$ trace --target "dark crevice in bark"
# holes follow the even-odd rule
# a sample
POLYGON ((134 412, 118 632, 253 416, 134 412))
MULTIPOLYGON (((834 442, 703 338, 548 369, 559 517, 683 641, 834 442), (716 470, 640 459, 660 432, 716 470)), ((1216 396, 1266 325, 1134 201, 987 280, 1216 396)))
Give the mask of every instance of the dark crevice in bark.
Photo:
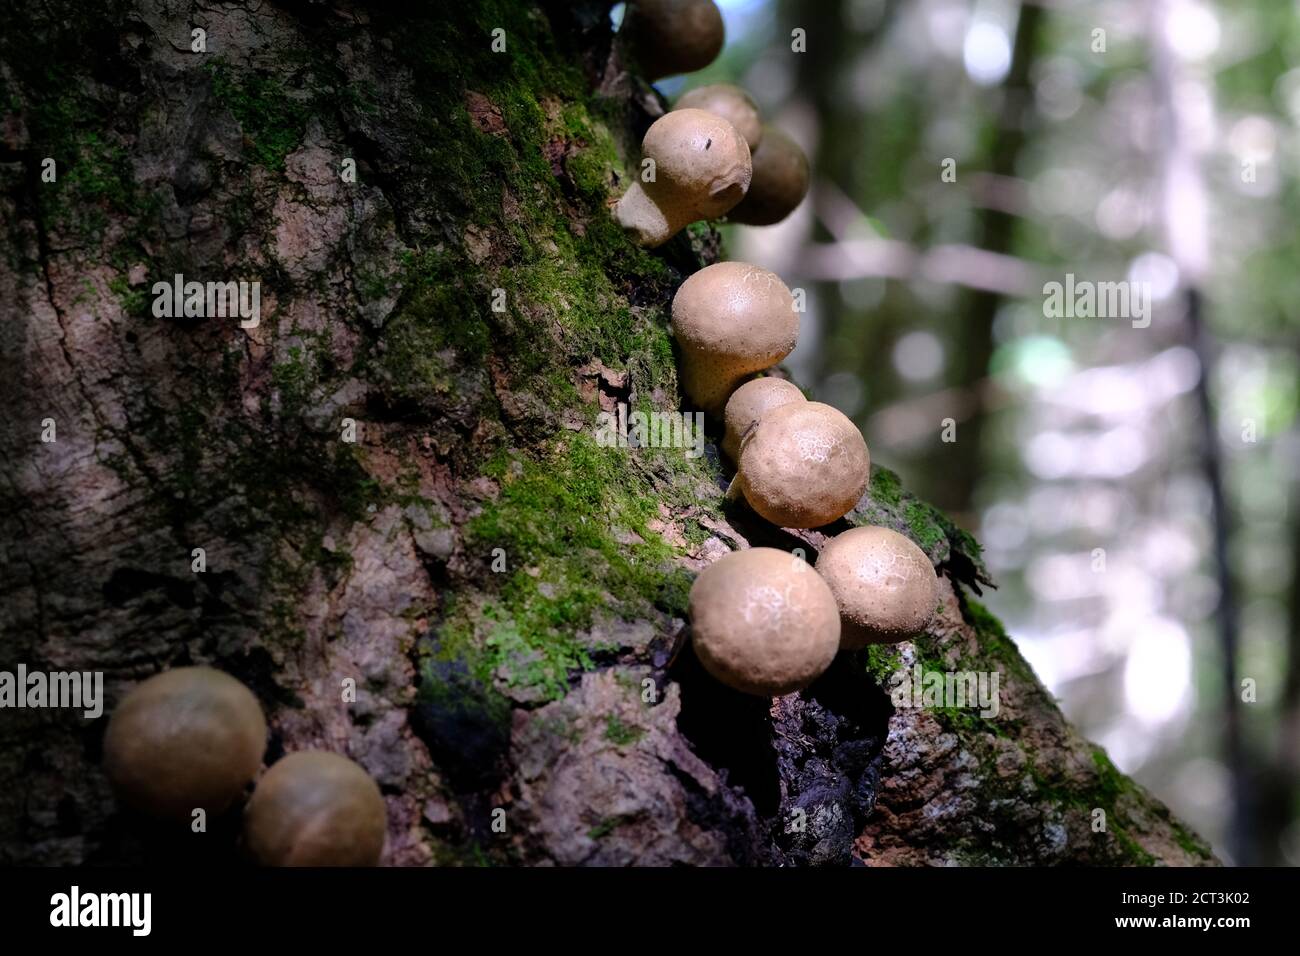
POLYGON ((770 701, 730 689, 709 675, 688 644, 681 652, 669 675, 681 688, 681 708, 677 722, 678 728, 691 745, 696 754, 725 776, 728 784, 743 791, 761 817, 768 818, 777 812, 780 800, 780 781, 771 744, 771 721, 768 713, 770 701))
POLYGON ((441 660, 431 657, 427 666, 430 672, 426 687, 436 683, 439 692, 435 695, 424 695, 410 710, 411 727, 428 749, 432 758, 453 791, 461 795, 493 789, 507 776, 506 758, 509 745, 509 727, 501 718, 500 710, 462 662, 441 660))
POLYGON ((885 692, 874 684, 854 655, 840 655, 826 673, 802 693, 773 700, 732 691, 708 675, 688 645, 679 656, 669 674, 680 686, 682 704, 677 726, 697 754, 718 771, 728 785, 750 800, 761 825, 762 846, 754 849, 790 865, 848 865, 854 839, 873 808, 881 770, 881 753, 893 709, 885 692))
POLYGON ((873 809, 881 771, 881 754, 893 709, 886 694, 870 680, 855 655, 841 654, 824 674, 802 694, 780 699, 773 708, 773 743, 782 784, 781 825, 777 839, 789 865, 842 865, 849 864, 854 840, 873 809))

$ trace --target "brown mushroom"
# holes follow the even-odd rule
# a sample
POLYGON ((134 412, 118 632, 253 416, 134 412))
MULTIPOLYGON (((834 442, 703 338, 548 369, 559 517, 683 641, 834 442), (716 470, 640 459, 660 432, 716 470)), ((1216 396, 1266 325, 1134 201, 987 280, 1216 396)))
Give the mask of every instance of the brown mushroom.
POLYGON ((722 217, 742 199, 750 183, 751 165, 749 149, 743 137, 723 117, 698 109, 673 110, 654 122, 642 141, 643 158, 652 161, 617 203, 613 217, 642 246, 657 248, 692 221, 722 217))
POLYGON ((103 744, 105 770, 120 800, 129 807, 169 820, 189 820, 196 809, 219 815, 237 799, 259 770, 266 745, 267 725, 258 701, 245 685, 227 674, 207 667, 178 667, 151 677, 130 690, 111 716, 103 744))
POLYGON ((345 757, 326 751, 305 751, 287 755, 270 767, 255 789, 244 813, 244 841, 254 860, 269 866, 373 866, 379 861, 386 833, 386 807, 377 785, 361 767, 345 757))
POLYGON ((744 262, 720 262, 695 272, 679 288, 672 303, 673 333, 681 349, 681 380, 686 394, 700 408, 714 415, 720 414, 729 396, 748 375, 772 367, 790 353, 798 340, 799 320, 790 291, 776 274, 744 262))
POLYGON ((728 399, 724 412, 725 432, 721 448, 734 463, 739 461, 742 439, 752 432, 757 423, 768 410, 787 404, 806 401, 803 392, 790 381, 769 376, 751 380, 739 386, 728 399))
POLYGON ((652 81, 668 76, 700 70, 712 63, 721 51, 725 40, 725 28, 721 13, 713 0, 630 0, 621 32, 632 62, 646 79, 652 81))
POLYGON ((932 562, 917 545, 904 535, 884 527, 862 526, 840 533, 824 547, 817 561, 816 570, 825 579, 836 599, 841 621, 841 648, 857 649, 873 643, 895 643, 915 636, 929 625, 938 604, 938 581, 932 562))
POLYGON ((761 143, 752 154, 753 173, 750 186, 743 200, 727 214, 728 221, 755 226, 771 225, 785 219, 802 201, 808 191, 810 178, 809 163, 804 151, 781 130, 770 125, 764 127, 761 143))
POLYGON ((828 668, 839 647, 839 616, 832 593, 824 581, 799 558, 778 549, 754 548, 727 554, 700 573, 692 587, 689 602, 693 646, 699 661, 712 676, 733 689, 760 696, 778 696, 804 688, 828 668))
POLYGON ((833 522, 852 510, 867 488, 870 471, 869 450, 860 432, 846 416, 831 406, 815 402, 795 402, 772 409, 761 418, 742 447, 737 476, 730 494, 742 493, 756 513, 776 525, 791 528, 814 528, 833 522))
POLYGON ((694 108, 713 113, 729 121, 745 139, 752 153, 759 145, 762 137, 763 127, 758 109, 752 98, 740 87, 730 84, 711 84, 692 89, 684 93, 678 98, 674 109, 694 108))

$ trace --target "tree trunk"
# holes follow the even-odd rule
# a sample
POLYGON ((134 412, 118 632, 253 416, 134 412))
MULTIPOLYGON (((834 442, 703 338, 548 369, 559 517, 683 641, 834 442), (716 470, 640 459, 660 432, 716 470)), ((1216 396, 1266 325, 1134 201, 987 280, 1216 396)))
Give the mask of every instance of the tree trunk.
MULTIPOLYGON (((260 697, 273 729, 267 759, 313 746, 348 753, 378 780, 389 806, 388 863, 1190 863, 1213 862, 1204 844, 1070 728, 996 621, 970 596, 985 579, 976 542, 880 470, 850 522, 886 523, 913 536, 942 571, 942 614, 918 641, 843 659, 810 691, 769 702, 733 696, 702 675, 687 646, 686 601, 693 573, 730 549, 760 543, 817 550, 823 533, 777 531, 722 499, 727 475, 712 446, 698 459, 677 448, 603 447, 594 436, 600 410, 680 410, 667 306, 683 277, 720 254, 716 232, 698 224, 655 253, 634 248, 610 219, 607 201, 627 186, 638 140, 663 101, 621 68, 602 3, 461 2, 423 23, 344 2, 182 6, 125 0, 92 15, 70 0, 7 5, 0 26, 3 355, 3 666, 104 672, 109 708, 136 681, 166 666, 206 662, 242 678, 260 697), (1001 679, 1000 713, 891 705, 889 676, 917 662, 926 669, 995 672, 1001 679), (157 317, 154 283, 260 281, 260 319, 157 317)), ((0 726, 0 858, 7 863, 130 863, 170 854, 235 860, 237 819, 214 821, 207 840, 162 833, 117 810, 98 761, 104 723, 67 711, 10 710, 0 726)))

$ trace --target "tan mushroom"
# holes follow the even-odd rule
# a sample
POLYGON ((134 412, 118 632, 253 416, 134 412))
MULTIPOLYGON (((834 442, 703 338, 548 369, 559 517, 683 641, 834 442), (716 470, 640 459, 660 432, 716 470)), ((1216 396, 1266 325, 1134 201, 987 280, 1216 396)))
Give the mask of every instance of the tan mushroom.
POLYGON ((729 121, 745 139, 752 153, 759 146, 763 132, 763 127, 758 109, 752 98, 740 87, 730 84, 711 84, 692 89, 684 93, 678 98, 674 109, 694 108, 713 113, 729 121))
POLYGON ((827 669, 839 647, 839 618, 833 595, 825 582, 802 561, 789 553, 771 548, 755 548, 727 554, 699 574, 690 592, 689 605, 694 650, 702 665, 712 676, 733 689, 760 696, 778 696, 804 688, 827 669))
POLYGON ((772 409, 763 416, 742 447, 737 476, 728 495, 743 494, 753 510, 777 526, 793 528, 818 528, 843 516, 853 508, 869 485, 870 455, 861 433, 847 417, 832 407, 818 402, 795 402, 772 409))
POLYGON ((714 61, 725 43, 725 27, 720 11, 713 0, 630 0, 621 32, 633 64, 646 79, 652 81, 668 76, 700 70, 714 61))
POLYGON ((925 553, 910 539, 888 528, 873 526, 852 528, 838 535, 824 547, 815 566, 835 596, 841 620, 841 648, 857 649, 873 643, 895 643, 912 637, 926 629, 934 615, 938 601, 938 581, 933 565, 925 553))
POLYGON ((790 353, 798 338, 799 320, 790 291, 776 274, 744 262, 719 262, 692 274, 679 288, 672 303, 673 331, 681 350, 681 380, 686 394, 697 406, 713 415, 720 415, 730 394, 748 375, 772 367, 790 353))
POLYGON ((379 861, 386 833, 386 807, 377 785, 361 767, 345 757, 325 751, 305 751, 287 755, 272 766, 257 785, 244 813, 244 841, 254 860, 268 866, 373 866, 379 861))
POLYGON ((755 226, 764 226, 774 224, 786 218, 802 201, 808 191, 810 178, 809 162, 803 150, 781 130, 770 125, 764 127, 761 143, 752 153, 753 173, 750 186, 744 199, 727 214, 728 221, 755 226))
POLYGON ((196 809, 212 815, 223 813, 240 795, 259 770, 266 745, 267 725, 258 701, 246 686, 228 674, 206 667, 179 667, 156 675, 140 683, 125 696, 110 718, 103 745, 105 770, 119 799, 127 806, 164 819, 189 821, 196 809))
POLYGON ((746 437, 765 413, 771 409, 787 404, 806 401, 803 392, 789 380, 772 377, 762 377, 744 383, 735 390, 727 401, 724 412, 725 433, 722 444, 723 450, 734 463, 739 461, 742 439, 746 437))
POLYGON ((733 126, 720 116, 698 109, 673 110, 654 122, 642 140, 643 159, 654 161, 651 167, 642 166, 642 172, 614 208, 614 218, 642 246, 657 248, 692 221, 722 217, 742 199, 750 183, 751 165, 749 146, 733 126))

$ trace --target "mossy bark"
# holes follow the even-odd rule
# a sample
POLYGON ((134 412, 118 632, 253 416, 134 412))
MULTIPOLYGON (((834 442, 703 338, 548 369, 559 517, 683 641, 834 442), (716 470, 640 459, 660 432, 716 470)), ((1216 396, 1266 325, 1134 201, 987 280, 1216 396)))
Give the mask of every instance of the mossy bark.
MULTIPOLYGON (((4 665, 105 672, 110 706, 132 683, 164 666, 203 661, 231 671, 259 693, 273 728, 268 758, 311 746, 347 752, 379 780, 389 807, 388 863, 1190 863, 1211 859, 1204 846, 1071 730, 995 621, 966 595, 985 579, 975 542, 881 471, 851 521, 887 523, 912 535, 943 571, 943 609, 931 634, 899 648, 844 659, 810 692, 771 702, 734 698, 699 674, 686 645, 685 603, 693 573, 731 548, 761 543, 815 551, 825 533, 775 530, 722 500, 728 474, 712 445, 697 459, 679 449, 605 447, 594 437, 601 410, 680 411, 667 304, 684 276, 720 255, 716 232, 699 224, 653 253, 633 247, 610 219, 607 203, 626 186, 640 135, 663 103, 619 65, 604 4, 485 1, 418 18, 355 5, 294 2, 189 7, 123 0, 95 13, 59 2, 7 6, 0 27, 3 351, 4 665), (910 661, 1002 674, 1001 718, 890 706, 888 676, 910 661), (262 320, 155 318, 152 285, 180 273, 189 281, 260 280, 262 320), (205 30, 206 53, 192 50, 194 28, 205 30)), ((66 712, 6 711, 0 734, 0 859, 28 863, 132 862, 165 854, 234 860, 237 817, 213 823, 206 837, 160 833, 117 812, 97 758, 103 725, 66 712)))

